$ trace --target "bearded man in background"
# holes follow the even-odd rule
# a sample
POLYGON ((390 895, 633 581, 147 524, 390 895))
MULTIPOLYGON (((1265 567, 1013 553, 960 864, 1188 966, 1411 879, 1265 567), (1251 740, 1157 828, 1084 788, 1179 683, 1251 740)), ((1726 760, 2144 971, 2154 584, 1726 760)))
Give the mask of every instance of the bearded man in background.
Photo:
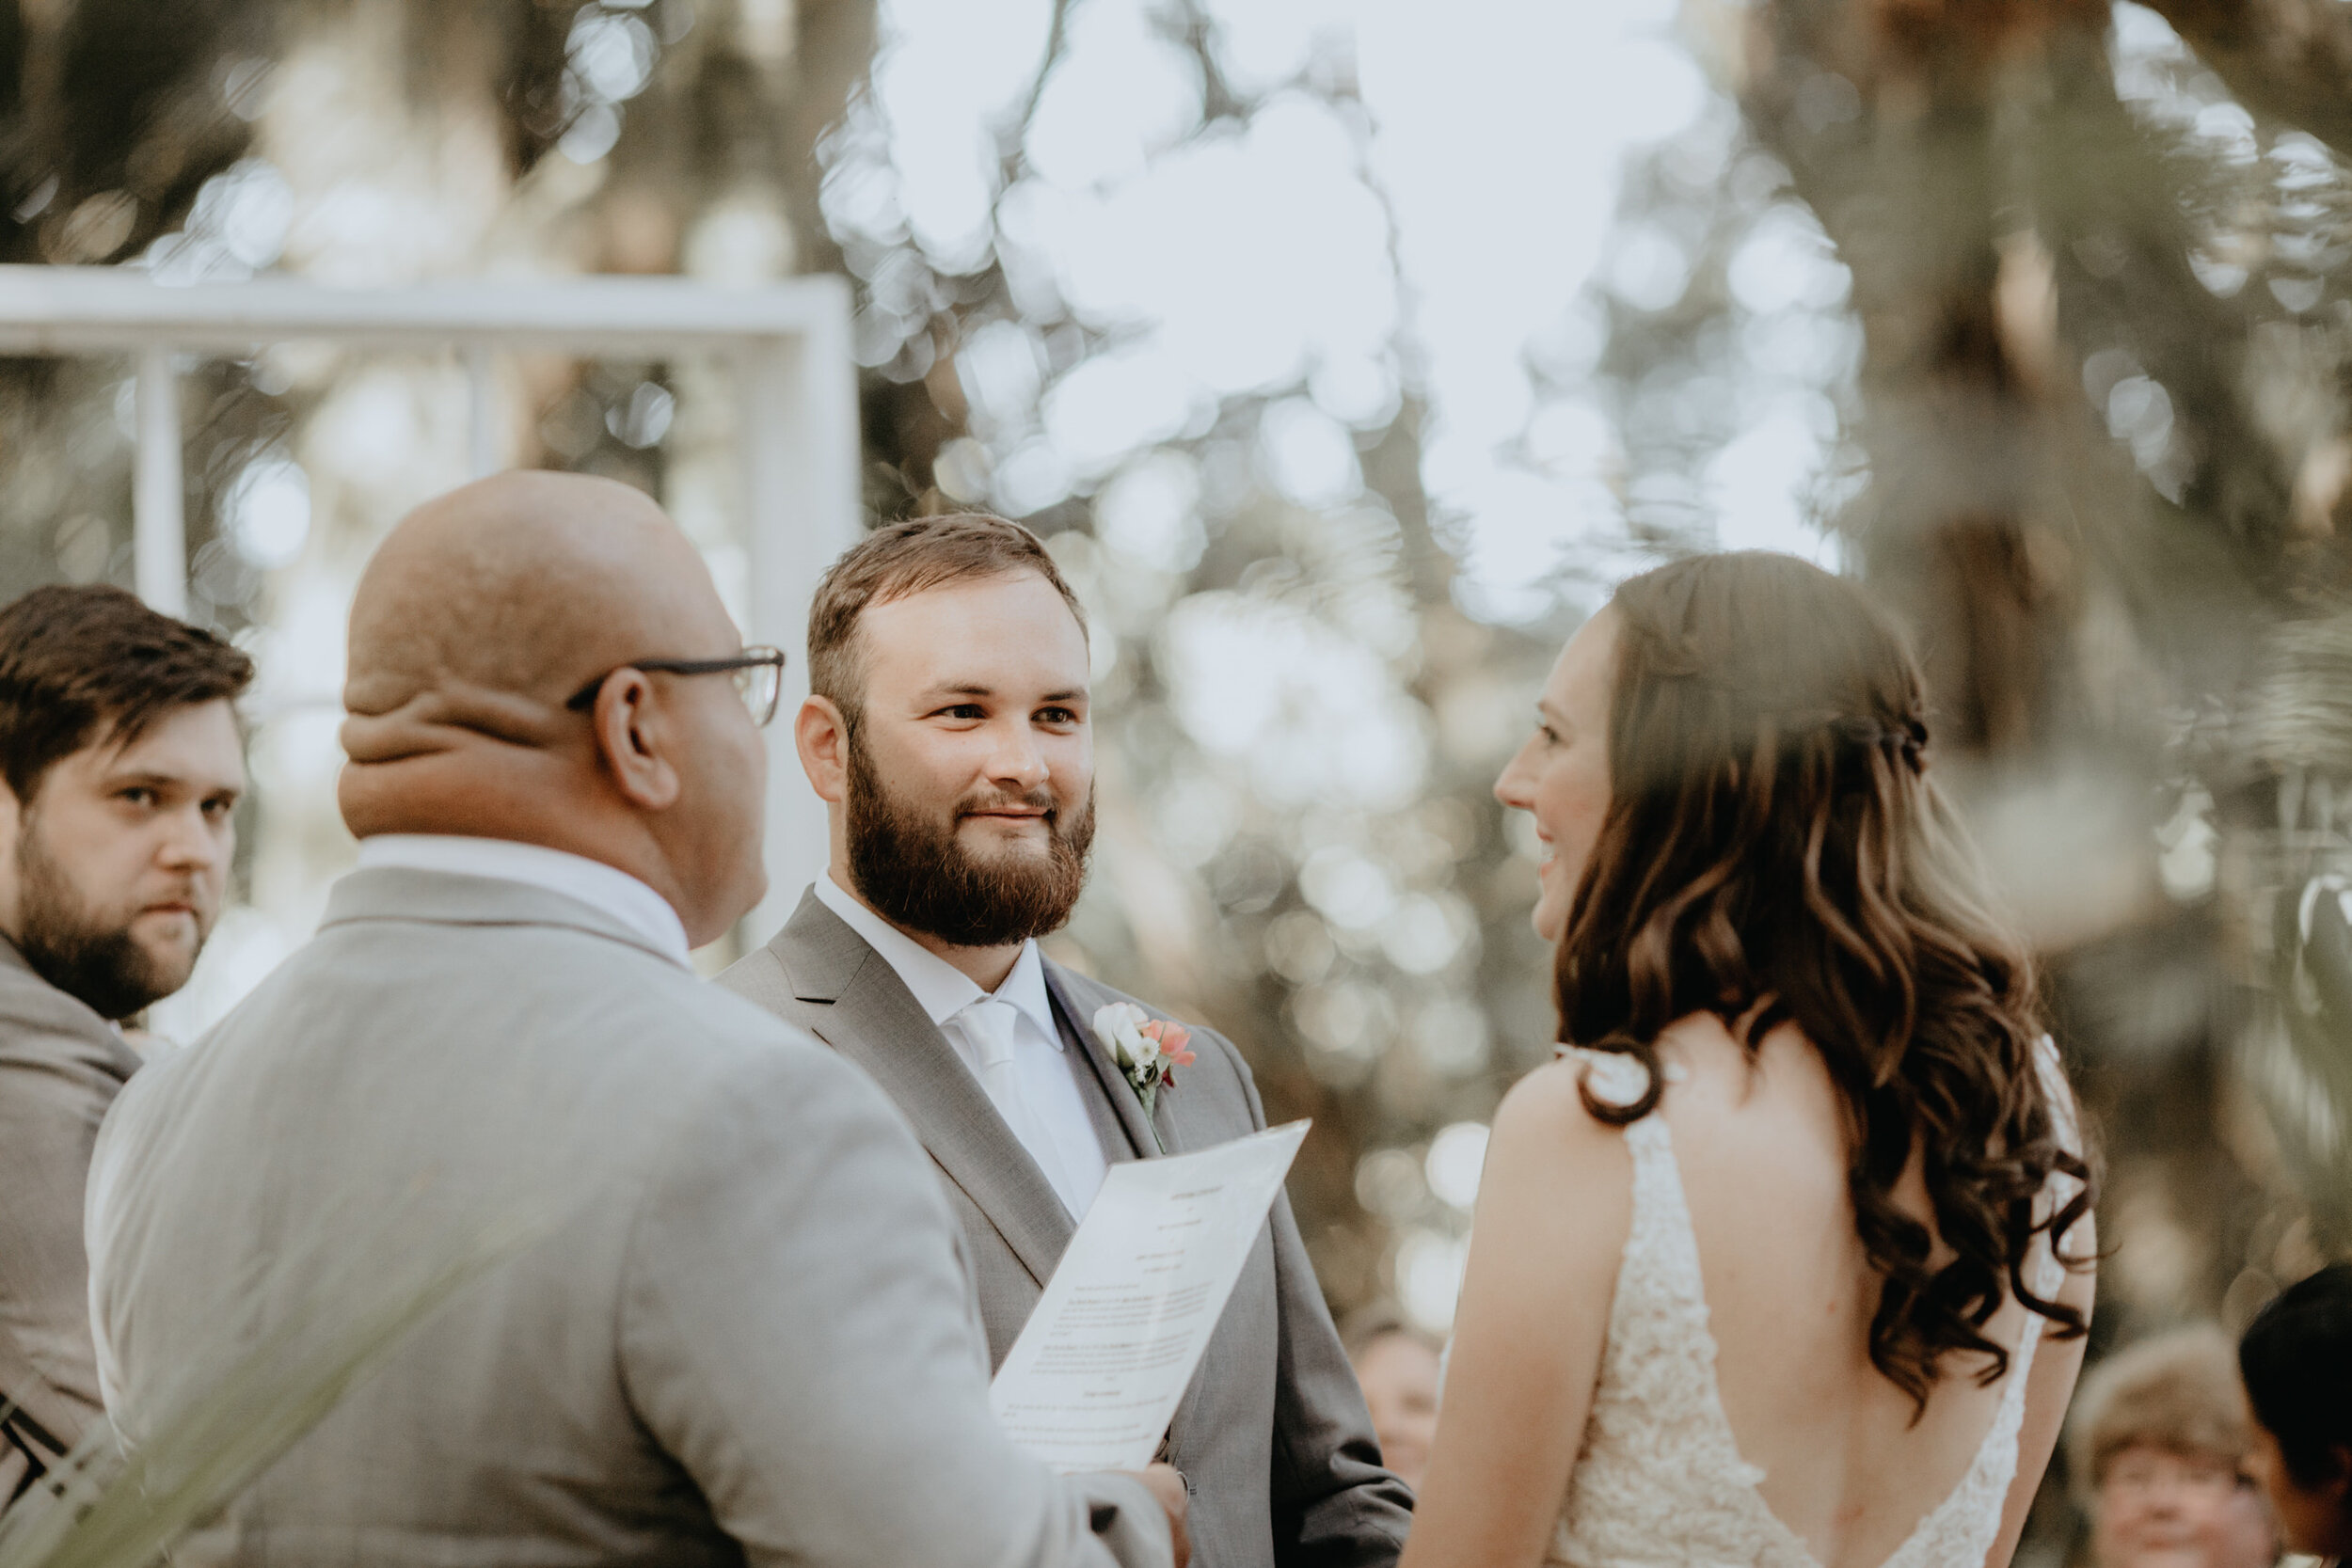
MULTIPOLYGON (((1084 886, 1093 819, 1088 640, 1079 606, 1042 546, 1025 528, 992 516, 961 515, 907 521, 880 530, 846 553, 820 583, 808 621, 811 696, 796 715, 796 750, 831 818, 831 863, 778 937, 723 974, 720 982, 813 1034, 874 1076, 916 1130, 961 1224, 993 1363, 1009 1353, 1112 1162, 1207 1148, 1262 1129, 1265 1120, 1249 1071, 1230 1041, 1196 1025, 1197 1060, 1147 1106, 1091 1025, 1100 1008, 1133 1001, 1043 958, 1035 940, 1062 927, 1084 886)), ((1287 1204, 1278 1196, 1162 1449, 1187 1481, 1196 1560, 1220 1568, 1367 1568, 1394 1562, 1409 1523, 1410 1492, 1381 1465, 1368 1418, 1287 1204)))
POLYGON ((0 1504, 20 1494, 69 1450, 102 1411, 89 1325, 82 1217, 92 1147, 105 1111, 141 1062, 118 1025, 184 985, 218 914, 234 846, 233 809, 245 787, 241 736, 231 706, 253 674, 246 656, 207 632, 160 614, 115 587, 39 588, 0 610, 0 1504))

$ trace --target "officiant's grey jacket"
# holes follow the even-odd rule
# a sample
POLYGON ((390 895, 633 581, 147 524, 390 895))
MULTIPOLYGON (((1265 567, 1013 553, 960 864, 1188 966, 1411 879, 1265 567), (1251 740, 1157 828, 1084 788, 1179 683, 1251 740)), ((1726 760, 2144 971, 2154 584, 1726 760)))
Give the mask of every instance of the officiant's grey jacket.
MULTIPOLYGON (((1279 1196, 1171 1427, 1172 1461, 1193 1491, 1189 1526, 1199 1568, 1348 1568, 1394 1562, 1409 1526, 1410 1490, 1381 1466, 1362 1397, 1345 1359, 1286 1200, 1279 1196)), ((820 1038, 870 1073, 904 1112, 934 1162, 964 1230, 993 1362, 1008 1354, 1075 1228, 1072 1217, 975 1078, 884 958, 811 893, 775 940, 723 973, 720 982, 820 1038)), ((1107 1157, 1125 1162, 1154 1149, 1139 1101, 1092 1035, 1089 1020, 1104 1003, 1131 999, 1048 961, 1044 969, 1074 1071, 1107 1157)), ((1171 1154, 1223 1143, 1264 1125, 1252 1076, 1229 1040, 1192 1024, 1196 1062, 1157 1100, 1158 1142, 1171 1154)))
POLYGON ((954 1222, 906 1126, 863 1074, 768 1014, 696 979, 604 912, 548 891, 492 879, 380 867, 338 882, 321 933, 196 1046, 140 1073, 103 1127, 91 1182, 93 1302, 109 1410, 131 1441, 151 1443, 183 1380, 219 1368, 225 1347, 305 1346, 305 1303, 329 1301, 325 1339, 503 1227, 541 1235, 426 1320, 175 1562, 400 1565, 719 1564, 1146 1568, 1168 1561, 1165 1518, 1137 1481, 1057 1480, 1011 1449, 989 1416, 984 1345, 968 1309, 954 1222))

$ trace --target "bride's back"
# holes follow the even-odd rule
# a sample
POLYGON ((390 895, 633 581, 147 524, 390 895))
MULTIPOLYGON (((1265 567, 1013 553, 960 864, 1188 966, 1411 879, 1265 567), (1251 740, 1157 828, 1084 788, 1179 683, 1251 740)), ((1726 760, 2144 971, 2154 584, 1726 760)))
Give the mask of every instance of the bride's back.
POLYGON ((2089 1179, 2023 945, 1994 914, 1928 766, 1928 698, 1915 660, 1857 587, 1788 557, 1735 554, 1687 559, 1630 579, 1565 649, 1540 698, 1538 729, 1496 786, 1549 847, 1534 923, 1556 945, 1553 990, 1571 1058, 1523 1079, 1496 1117, 1412 1565, 1674 1560, 1868 1568, 1998 1568, 2053 1444, 2087 1323, 2090 1273, 2059 1274, 2050 1253, 2087 1254, 2089 1179))
MULTIPOLYGON (((1756 1489, 1765 1504, 1829 1568, 1878 1568, 1963 1479, 1993 1429, 2008 1380, 1984 1386, 1975 1375, 1989 1364, 1983 1355, 1952 1355, 1922 1409, 1869 1359, 1868 1330, 1883 1284, 1858 1238, 1847 1180, 1850 1154, 1836 1092, 1819 1054, 1792 1024, 1773 1030, 1750 1057, 1714 1016, 1701 1013, 1672 1027, 1660 1040, 1660 1063, 1672 1079, 1657 1113, 1667 1125, 1698 1252, 1722 1408, 1743 1458, 1765 1473, 1756 1489)), ((2016 1347, 2030 1314, 2010 1299, 1985 1327, 1994 1343, 2016 1347)), ((1897 1202, 1915 1219, 1933 1226, 1924 1183, 1898 1188, 1897 1202)))

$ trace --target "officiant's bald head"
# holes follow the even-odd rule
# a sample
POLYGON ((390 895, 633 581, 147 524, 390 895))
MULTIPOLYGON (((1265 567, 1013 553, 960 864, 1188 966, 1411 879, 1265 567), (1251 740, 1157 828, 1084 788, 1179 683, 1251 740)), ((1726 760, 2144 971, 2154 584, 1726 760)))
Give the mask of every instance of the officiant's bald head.
POLYGON ((648 497, 617 482, 579 475, 516 470, 466 485, 421 507, 395 527, 363 573, 351 611, 340 805, 353 833, 448 832, 543 844, 611 863, 646 881, 672 902, 696 942, 715 938, 755 903, 766 885, 759 846, 766 752, 730 681, 637 670, 632 661, 726 658, 743 646, 695 547, 648 497))

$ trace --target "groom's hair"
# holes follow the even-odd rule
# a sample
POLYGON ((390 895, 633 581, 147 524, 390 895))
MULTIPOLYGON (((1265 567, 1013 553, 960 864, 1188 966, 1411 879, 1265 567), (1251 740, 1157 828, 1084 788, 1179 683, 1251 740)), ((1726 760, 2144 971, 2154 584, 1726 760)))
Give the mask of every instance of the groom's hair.
POLYGON ((865 669, 857 639, 858 620, 866 608, 962 581, 1035 572, 1057 590, 1085 634, 1085 611, 1040 537, 1020 524, 985 514, 957 514, 904 520, 880 528, 851 547, 827 571, 813 598, 808 624, 807 664, 811 691, 833 702, 854 731, 864 697, 865 669))

